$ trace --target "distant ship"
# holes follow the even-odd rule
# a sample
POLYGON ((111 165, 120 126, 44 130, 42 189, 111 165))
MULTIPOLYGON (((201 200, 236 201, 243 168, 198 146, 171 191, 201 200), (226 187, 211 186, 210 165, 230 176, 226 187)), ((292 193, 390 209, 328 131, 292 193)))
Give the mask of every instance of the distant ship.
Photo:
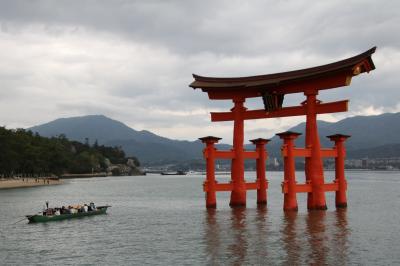
POLYGON ((162 172, 159 174, 164 175, 186 175, 187 173, 183 171, 179 170, 181 171, 171 172, 162 172))

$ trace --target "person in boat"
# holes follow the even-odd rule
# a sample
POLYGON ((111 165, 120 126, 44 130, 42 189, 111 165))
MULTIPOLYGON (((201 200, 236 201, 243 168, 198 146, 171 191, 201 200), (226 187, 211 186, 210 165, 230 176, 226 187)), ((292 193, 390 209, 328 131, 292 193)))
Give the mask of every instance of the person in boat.
POLYGON ((89 211, 95 211, 96 209, 95 205, 92 201, 89 205, 89 211))
POLYGON ((43 216, 49 216, 56 215, 67 214, 84 213, 92 211, 96 211, 97 209, 94 203, 92 201, 88 206, 88 204, 72 206, 71 205, 67 207, 63 206, 60 208, 49 208, 49 204, 47 200, 46 202, 46 206, 47 208, 43 210, 43 216))
POLYGON ((88 208, 87 204, 84 204, 80 209, 81 212, 88 212, 88 208))
POLYGON ((78 212, 78 209, 77 209, 72 206, 70 206, 68 207, 69 211, 70 214, 74 214, 78 212))
POLYGON ((54 214, 54 210, 51 208, 49 208, 45 210, 44 215, 46 216, 50 216, 54 214))

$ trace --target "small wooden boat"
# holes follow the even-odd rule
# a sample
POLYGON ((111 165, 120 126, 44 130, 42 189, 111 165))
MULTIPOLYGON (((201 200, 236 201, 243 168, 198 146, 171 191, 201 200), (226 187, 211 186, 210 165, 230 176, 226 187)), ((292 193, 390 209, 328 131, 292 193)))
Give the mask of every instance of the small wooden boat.
POLYGON ((42 212, 43 213, 32 215, 26 215, 26 217, 29 221, 29 223, 39 223, 43 222, 56 221, 70 219, 83 217, 97 215, 102 214, 106 214, 107 208, 112 207, 108 205, 104 205, 106 206, 99 206, 95 208, 87 210, 88 211, 80 210, 81 209, 75 211, 77 212, 67 213, 60 213, 61 208, 55 208, 49 209, 49 208, 42 212))

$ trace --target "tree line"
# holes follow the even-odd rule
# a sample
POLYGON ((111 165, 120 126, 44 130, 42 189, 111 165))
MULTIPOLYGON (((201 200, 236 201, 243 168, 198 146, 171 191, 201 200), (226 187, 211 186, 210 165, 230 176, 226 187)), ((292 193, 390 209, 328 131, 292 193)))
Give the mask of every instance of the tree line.
POLYGON ((97 141, 91 146, 88 140, 84 143, 68 140, 65 135, 62 135, 50 138, 43 137, 36 133, 22 129, 7 129, 4 127, 0 127, 0 175, 5 176, 11 176, 22 173, 32 175, 36 175, 44 173, 49 173, 57 175, 66 174, 79 174, 105 171, 110 164, 125 164, 129 158, 133 160, 136 166, 140 166, 138 159, 134 157, 127 158, 123 150, 119 147, 110 147, 102 145, 98 145, 97 141))

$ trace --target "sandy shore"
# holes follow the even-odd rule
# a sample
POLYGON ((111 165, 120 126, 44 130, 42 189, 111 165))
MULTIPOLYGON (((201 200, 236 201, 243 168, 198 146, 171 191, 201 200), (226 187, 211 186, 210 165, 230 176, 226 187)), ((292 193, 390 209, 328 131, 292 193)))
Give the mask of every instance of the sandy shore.
POLYGON ((62 180, 50 179, 44 179, 26 178, 22 179, 22 178, 17 180, 13 179, 0 179, 0 189, 14 188, 27 187, 41 186, 54 185, 58 185, 63 183, 63 181, 62 180))

